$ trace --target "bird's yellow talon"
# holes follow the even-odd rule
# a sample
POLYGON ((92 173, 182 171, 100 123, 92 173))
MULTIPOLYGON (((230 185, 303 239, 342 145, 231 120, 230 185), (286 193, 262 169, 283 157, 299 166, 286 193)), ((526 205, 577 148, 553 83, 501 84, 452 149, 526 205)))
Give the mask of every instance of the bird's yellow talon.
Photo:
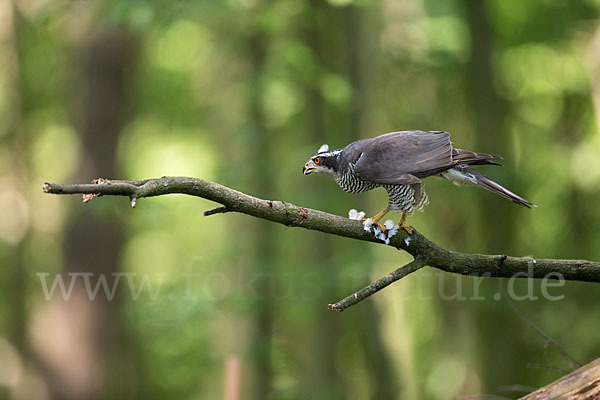
MULTIPOLYGON (((372 222, 371 226, 374 225, 378 226, 381 231, 381 232, 385 232, 387 230, 386 226, 379 221, 374 221, 371 217, 372 222)), ((361 219, 363 226, 364 226, 367 220, 368 219, 365 218, 361 219)))
MULTIPOLYGON (((372 224, 378 226, 382 232, 385 232, 387 228, 380 222, 381 218, 387 214, 390 211, 387 207, 380 212, 371 218, 372 224)), ((363 225, 365 225, 365 223, 368 219, 363 218, 362 221, 363 221, 363 225)))
MULTIPOLYGON (((372 225, 377 225, 381 230, 383 232, 387 229, 380 221, 376 221, 372 219, 374 218, 370 218, 372 222, 372 225)), ((367 218, 362 218, 361 221, 364 226, 366 224, 367 218)))
POLYGON ((411 227, 406 225, 406 221, 407 215, 406 213, 403 213, 401 218, 398 224, 399 229, 403 229, 404 230, 410 235, 412 235, 414 231, 415 230, 411 227))

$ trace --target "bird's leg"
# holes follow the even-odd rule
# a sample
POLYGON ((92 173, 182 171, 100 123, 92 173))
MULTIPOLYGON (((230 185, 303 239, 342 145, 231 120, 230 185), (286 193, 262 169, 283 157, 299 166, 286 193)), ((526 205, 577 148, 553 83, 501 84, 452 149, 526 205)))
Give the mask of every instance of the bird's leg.
MULTIPOLYGON (((385 227, 380 221, 380 219, 384 217, 390 210, 387 208, 385 208, 370 219, 373 221, 373 224, 377 224, 383 233, 386 229, 385 227)), ((363 225, 366 220, 367 219, 363 219, 363 225)))
POLYGON ((407 216, 407 214, 403 212, 403 213, 398 225, 399 229, 403 229, 404 230, 411 235, 412 235, 414 230, 412 227, 408 226, 405 224, 407 216))

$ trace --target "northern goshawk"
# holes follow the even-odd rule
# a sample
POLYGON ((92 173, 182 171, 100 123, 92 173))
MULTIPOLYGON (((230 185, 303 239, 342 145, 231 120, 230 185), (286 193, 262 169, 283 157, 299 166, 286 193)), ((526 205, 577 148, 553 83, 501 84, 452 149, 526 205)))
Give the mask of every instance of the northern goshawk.
POLYGON ((385 227, 381 224, 380 219, 391 210, 403 212, 398 226, 412 234, 412 228, 405 225, 407 215, 411 215, 414 209, 421 211, 428 201, 421 179, 431 176, 438 176, 459 185, 477 185, 523 206, 530 208, 535 205, 498 184, 471 167, 471 165, 502 165, 493 160, 501 159, 500 156, 473 152, 454 148, 450 140, 450 133, 442 131, 402 131, 389 133, 373 138, 358 140, 341 149, 331 150, 325 144, 306 163, 303 168, 304 176, 314 172, 327 174, 346 192, 354 194, 380 187, 385 188, 389 196, 389 205, 370 219, 384 231, 385 227))

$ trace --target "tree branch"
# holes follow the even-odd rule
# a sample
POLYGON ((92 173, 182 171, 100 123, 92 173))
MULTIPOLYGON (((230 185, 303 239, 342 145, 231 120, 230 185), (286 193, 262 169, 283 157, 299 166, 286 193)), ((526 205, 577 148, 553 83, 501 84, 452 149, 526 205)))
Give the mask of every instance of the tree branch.
POLYGON ((426 265, 421 257, 417 256, 413 261, 404 266, 399 268, 351 295, 336 303, 328 305, 328 309, 341 312, 345 309, 363 300, 409 274, 416 271, 426 265))
MULTIPOLYGON (((364 230, 361 222, 284 202, 260 199, 213 182, 196 178, 182 177, 162 177, 162 178, 137 181, 113 181, 99 179, 90 184, 63 184, 45 183, 43 187, 44 192, 54 194, 84 194, 84 201, 88 201, 99 195, 129 196, 133 207, 138 199, 176 193, 200 197, 219 203, 222 207, 207 211, 204 215, 210 215, 228 212, 237 212, 279 223, 291 227, 300 227, 363 241, 385 244, 370 232, 364 230)), ((590 282, 600 282, 600 263, 583 260, 546 259, 526 257, 514 257, 502 255, 469 254, 450 251, 442 248, 429 240, 415 230, 411 236, 402 229, 390 239, 389 245, 410 253, 416 260, 349 297, 357 296, 357 301, 352 301, 347 298, 329 307, 339 311, 354 304, 424 265, 428 265, 447 272, 464 275, 491 277, 548 278, 590 282)))
POLYGON ((521 398, 521 400, 547 400, 551 399, 558 400, 590 400, 600 398, 600 359, 596 359, 554 382, 546 386, 541 388, 530 394, 521 398))

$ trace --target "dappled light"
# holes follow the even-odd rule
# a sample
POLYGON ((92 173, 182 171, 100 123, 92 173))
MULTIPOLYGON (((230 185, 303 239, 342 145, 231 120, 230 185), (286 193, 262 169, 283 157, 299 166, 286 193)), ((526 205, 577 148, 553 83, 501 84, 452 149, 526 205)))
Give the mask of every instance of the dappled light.
MULTIPOLYGON (((460 265, 439 259, 436 268, 423 267, 337 314, 327 308, 412 261, 410 246, 434 243, 454 254, 512 256, 537 269, 536 259, 600 260, 600 1, 451 0, 329 0, 119 1, 9 0, 0 3, 0 315, 0 397, 12 399, 332 399, 465 399, 484 394, 517 398, 554 381, 600 355, 600 287, 597 283, 513 278, 501 261, 492 278, 459 275, 460 265), (424 180, 430 203, 407 220, 419 233, 412 238, 401 229, 388 246, 358 230, 340 237, 326 224, 290 229, 313 219, 312 209, 345 218, 352 208, 374 216, 388 198, 383 188, 350 196, 324 176, 303 176, 301 167, 326 142, 331 150, 391 131, 449 131, 454 148, 501 155, 503 167, 484 165, 475 168, 538 206, 532 211, 478 188, 457 186, 433 177, 424 180), (43 182, 87 184, 101 177, 100 185, 157 178, 164 176, 194 177, 217 183, 269 202, 277 216, 266 221, 234 202, 225 210, 188 184, 185 195, 156 196, 166 185, 142 196, 90 196, 84 205, 80 193, 67 197, 42 193, 43 182)), ((401 214, 388 213, 385 218, 397 223, 401 214)))

